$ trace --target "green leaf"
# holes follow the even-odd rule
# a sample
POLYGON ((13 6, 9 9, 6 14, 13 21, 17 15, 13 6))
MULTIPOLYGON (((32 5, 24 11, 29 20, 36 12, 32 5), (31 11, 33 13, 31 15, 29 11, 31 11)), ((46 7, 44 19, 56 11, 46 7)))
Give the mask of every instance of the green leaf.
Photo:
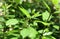
POLYGON ((31 38, 35 38, 37 33, 37 31, 31 27, 28 28, 29 32, 29 37, 31 38))
POLYGON ((43 33, 43 30, 40 30, 37 32, 42 33, 43 33))
POLYGON ((57 5, 59 1, 60 0, 52 0, 52 3, 55 5, 57 5))
POLYGON ((23 29, 23 31, 22 29, 20 33, 23 38, 27 37, 29 35, 29 31, 27 29, 23 29))
POLYGON ((11 35, 18 36, 18 35, 14 33, 18 32, 18 30, 13 30, 5 32, 8 34, 6 35, 11 35))
POLYGON ((59 14, 60 12, 60 11, 55 11, 54 14, 59 14))
POLYGON ((31 38, 35 38, 37 33, 37 31, 31 27, 29 27, 27 28, 20 31, 22 32, 20 32, 23 38, 27 37, 27 36, 31 38), (32 31, 32 32, 31 33, 31 31, 32 31))
POLYGON ((19 39, 17 37, 13 37, 10 39, 19 39))
POLYGON ((47 11, 46 11, 42 13, 42 17, 43 21, 47 21, 50 15, 51 14, 47 11))
POLYGON ((31 17, 34 18, 41 16, 41 13, 40 15, 38 11, 37 13, 36 13, 31 17))
POLYGON ((55 8, 59 8, 60 6, 59 4, 60 0, 52 0, 52 2, 55 6, 55 8))
POLYGON ((42 39, 57 39, 55 37, 51 36, 43 36, 42 39))
POLYGON ((47 3, 43 0, 44 5, 45 5, 48 10, 49 12, 50 10, 50 8, 47 3))
POLYGON ((46 26, 48 26, 53 23, 51 22, 52 23, 42 22, 44 21, 35 20, 35 22, 37 22, 41 23, 46 26))
POLYGON ((19 7, 19 8, 23 13, 24 14, 28 17, 26 18, 30 18, 31 17, 29 13, 26 9, 19 7))
POLYGON ((45 32, 49 32, 49 28, 45 28, 44 31, 45 32))
POLYGON ((33 15, 34 14, 36 10, 34 8, 32 11, 33 15))
POLYGON ((14 34, 14 33, 12 35, 17 37, 21 36, 18 34, 14 34))
POLYGON ((11 4, 7 6, 7 9, 11 7, 13 5, 11 4))
POLYGON ((37 22, 34 21, 33 24, 33 26, 37 26, 38 25, 37 22))
POLYGON ((41 21, 39 22, 46 26, 49 26, 51 24, 46 22, 41 21))
POLYGON ((53 33, 51 32, 47 32, 43 34, 43 36, 50 35, 53 33))
POLYGON ((51 21, 51 17, 52 19, 53 17, 51 14, 50 17, 49 16, 48 21, 51 21))
POLYGON ((3 27, 0 23, 0 29, 4 28, 3 27))
POLYGON ((6 20, 2 17, 0 17, 0 22, 4 22, 6 20))
POLYGON ((54 28, 58 30, 59 30, 59 26, 57 25, 53 25, 54 28))
POLYGON ((6 25, 13 25, 18 24, 18 20, 16 19, 9 19, 8 21, 7 19, 6 25))

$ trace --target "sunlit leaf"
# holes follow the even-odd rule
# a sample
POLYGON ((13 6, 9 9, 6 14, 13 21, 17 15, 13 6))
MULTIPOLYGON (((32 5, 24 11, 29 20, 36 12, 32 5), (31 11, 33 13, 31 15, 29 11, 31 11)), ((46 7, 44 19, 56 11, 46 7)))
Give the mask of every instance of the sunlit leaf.
POLYGON ((40 30, 37 32, 42 33, 43 33, 43 30, 40 30))
POLYGON ((47 32, 43 34, 43 36, 50 35, 53 33, 51 32, 47 32))
POLYGON ((51 24, 46 22, 41 21, 39 22, 46 26, 49 26, 51 24))
POLYGON ((23 29, 21 32, 21 36, 22 34, 23 38, 27 37, 27 36, 31 38, 35 38, 37 33, 37 31, 31 27, 27 27, 29 28, 23 29), (32 31, 32 32, 31 33, 31 31, 32 31))
POLYGON ((10 39, 19 39, 17 37, 13 37, 10 39))
POLYGON ((57 25, 53 25, 54 28, 58 30, 59 30, 59 26, 57 25))
POLYGON ((30 14, 26 9, 19 7, 19 8, 23 13, 24 14, 28 17, 26 18, 30 18, 31 17, 30 14))
POLYGON ((42 17, 43 21, 47 21, 50 15, 51 14, 47 11, 46 11, 42 13, 42 17))
POLYGON ((52 21, 51 20, 53 17, 51 14, 48 19, 48 21, 52 21))
POLYGON ((43 30, 45 31, 43 32, 49 32, 49 29, 47 28, 43 30))
POLYGON ((16 19, 9 19, 8 21, 7 19, 6 25, 14 25, 18 23, 18 20, 16 19))
POLYGON ((35 38, 37 33, 37 31, 31 27, 27 28, 29 29, 29 37, 31 38, 35 38))
POLYGON ((34 9, 33 8, 32 13, 35 13, 36 10, 34 9))
POLYGON ((59 0, 52 0, 52 3, 55 5, 57 5, 59 0))
POLYGON ((43 36, 42 39, 57 39, 55 37, 51 36, 43 36))
POLYGON ((54 14, 59 14, 60 12, 60 11, 55 11, 54 14))
POLYGON ((23 38, 27 37, 29 35, 29 31, 26 29, 22 29, 24 30, 20 30, 22 31, 20 32, 23 38))
POLYGON ((57 10, 58 7, 59 9, 60 4, 59 6, 60 0, 52 0, 52 2, 57 10))

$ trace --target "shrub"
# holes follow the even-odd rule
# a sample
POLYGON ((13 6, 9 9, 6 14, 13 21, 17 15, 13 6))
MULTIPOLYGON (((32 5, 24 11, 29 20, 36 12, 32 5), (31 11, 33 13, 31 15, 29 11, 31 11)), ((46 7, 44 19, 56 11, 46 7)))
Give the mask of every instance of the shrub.
POLYGON ((60 26, 59 28, 60 24, 60 7, 59 0, 1 0, 0 5, 0 39, 60 39, 60 34, 59 36, 60 33, 60 29, 59 31, 60 26))

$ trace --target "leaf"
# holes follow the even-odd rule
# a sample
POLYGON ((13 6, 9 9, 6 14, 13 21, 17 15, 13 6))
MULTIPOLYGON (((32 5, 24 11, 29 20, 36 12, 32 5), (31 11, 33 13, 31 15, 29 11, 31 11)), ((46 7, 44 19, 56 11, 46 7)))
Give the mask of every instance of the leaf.
POLYGON ((10 35, 17 36, 15 35, 19 36, 15 33, 19 31, 17 30, 12 30, 10 31, 5 32, 8 34, 6 35, 10 35))
POLYGON ((4 28, 0 23, 0 29, 4 28))
POLYGON ((35 38, 36 36, 36 34, 38 34, 36 30, 31 27, 27 28, 29 29, 29 37, 31 38, 35 38))
POLYGON ((13 5, 11 4, 7 6, 7 9, 11 7, 13 5))
POLYGON ((60 6, 59 4, 60 0, 52 0, 52 3, 56 6, 54 7, 59 8, 60 6))
POLYGON ((33 24, 33 26, 37 26, 38 25, 37 22, 34 21, 33 24))
POLYGON ((0 8, 3 4, 0 0, 0 8))
POLYGON ((55 11, 54 14, 59 14, 60 12, 60 11, 55 11))
POLYGON ((52 3, 55 5, 57 5, 59 0, 52 0, 52 3))
POLYGON ((16 19, 9 19, 6 23, 6 25, 13 25, 18 24, 18 20, 16 19))
POLYGON ((42 39, 57 39, 55 37, 51 36, 43 36, 42 39))
POLYGON ((45 31, 43 32, 49 32, 49 29, 47 28, 43 30, 45 31))
POLYGON ((21 36, 18 34, 14 34, 14 33, 12 35, 17 37, 21 36))
POLYGON ((4 22, 6 20, 2 17, 0 17, 0 22, 4 22))
POLYGON ((50 35, 53 33, 51 32, 47 32, 43 34, 43 36, 50 35))
POLYGON ((41 16, 41 13, 40 15, 38 11, 37 13, 36 13, 31 17, 34 18, 41 16))
POLYGON ((43 30, 40 30, 37 32, 42 33, 43 33, 43 30))
POLYGON ((31 17, 29 13, 26 9, 19 7, 19 8, 23 13, 24 14, 28 17, 26 18, 30 18, 31 17))
POLYGON ((44 5, 45 5, 48 10, 49 12, 50 10, 50 8, 47 3, 43 0, 44 5))
POLYGON ((54 17, 51 15, 50 15, 48 19, 48 21, 52 20, 50 19, 54 17))
POLYGON ((13 37, 10 39, 19 39, 17 37, 13 37))
POLYGON ((27 37, 29 35, 29 31, 27 29, 23 29, 23 31, 22 29, 20 33, 23 38, 27 37))
POLYGON ((57 25, 53 25, 54 28, 58 30, 59 30, 59 26, 57 25))
POLYGON ((41 21, 39 22, 46 26, 49 26, 51 24, 46 22, 41 21))
POLYGON ((36 10, 34 8, 32 11, 33 15, 34 14, 36 10))
POLYGON ((35 20, 35 22, 37 22, 41 23, 46 26, 48 26, 53 23, 51 22, 52 23, 42 22, 44 21, 35 20))
POLYGON ((35 38, 37 33, 37 31, 31 27, 29 27, 27 28, 20 31, 22 32, 20 32, 23 38, 27 37, 27 36, 31 38, 35 38), (32 31, 32 32, 31 33, 31 31, 32 31))
POLYGON ((47 11, 46 11, 42 13, 42 17, 43 21, 47 21, 50 15, 51 14, 47 11))

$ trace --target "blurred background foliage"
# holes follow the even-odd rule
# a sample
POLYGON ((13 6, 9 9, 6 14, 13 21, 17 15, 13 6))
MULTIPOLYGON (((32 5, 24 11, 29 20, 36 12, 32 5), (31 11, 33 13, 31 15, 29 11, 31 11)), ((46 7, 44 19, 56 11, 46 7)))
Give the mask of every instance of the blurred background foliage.
POLYGON ((60 39, 60 0, 0 0, 0 39, 60 39))

